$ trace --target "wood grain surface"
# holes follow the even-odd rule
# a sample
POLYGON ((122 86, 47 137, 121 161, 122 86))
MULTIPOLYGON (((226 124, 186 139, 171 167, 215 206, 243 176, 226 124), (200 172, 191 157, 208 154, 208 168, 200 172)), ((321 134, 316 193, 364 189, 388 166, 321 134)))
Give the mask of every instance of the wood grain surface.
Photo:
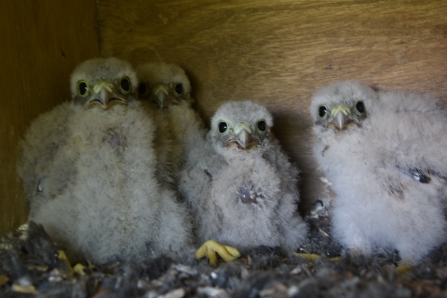
POLYGON ((0 236, 22 224, 27 220, 27 207, 22 188, 22 184, 16 175, 17 147, 18 141, 31 121, 39 114, 48 110, 66 100, 70 99, 69 82, 69 77, 74 67, 82 61, 88 58, 100 55, 99 44, 96 23, 96 2, 89 0, 66 1, 62 0, 3 0, 0 12, 0 34, 2 41, 0 48, 0 88, 2 95, 0 114, 0 236))
POLYGON ((428 92, 447 99, 447 0, 386 1, 358 0, 305 1, 301 0, 252 0, 230 1, 211 0, 201 1, 184 0, 158 1, 139 1, 97 0, 98 7, 101 53, 105 56, 115 56, 126 59, 135 64, 150 61, 174 62, 185 68, 192 82, 198 109, 207 121, 221 103, 230 100, 251 99, 268 107, 275 117, 275 132, 286 150, 303 171, 302 184, 304 205, 308 205, 315 197, 311 189, 319 189, 319 184, 312 185, 318 178, 309 150, 312 138, 310 131, 309 103, 312 93, 318 86, 335 81, 349 79, 360 79, 381 88, 414 91, 424 93, 428 92))
POLYGON ((433 94, 447 100, 447 0, 386 1, 348 0, 318 1, 288 0, 193 1, 189 0, 148 1, 86 0, 73 1, 55 0, 5 0, 0 11, 0 27, 2 39, 0 69, 0 84, 3 96, 3 105, 0 111, 0 156, 2 172, 0 178, 0 236, 26 220, 27 212, 21 185, 15 172, 17 142, 30 122, 39 114, 69 98, 69 76, 75 65, 88 58, 101 54, 126 59, 135 64, 151 61, 175 62, 184 67, 191 79, 198 108, 207 123, 216 109, 225 101, 251 99, 268 107, 275 117, 275 133, 285 149, 302 170, 303 206, 315 199, 312 189, 318 189, 318 177, 309 150, 312 140, 309 104, 312 92, 320 85, 344 79, 360 79, 381 88, 405 90, 433 94), (96 25, 96 12, 100 21, 96 25))

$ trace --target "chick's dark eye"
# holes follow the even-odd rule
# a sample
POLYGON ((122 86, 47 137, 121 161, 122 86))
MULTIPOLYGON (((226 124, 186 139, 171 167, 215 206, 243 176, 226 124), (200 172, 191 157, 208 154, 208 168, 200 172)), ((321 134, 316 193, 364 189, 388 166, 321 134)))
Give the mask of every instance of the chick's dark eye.
POLYGON ((130 80, 127 78, 123 78, 122 80, 121 78, 120 85, 123 91, 128 92, 130 89, 130 80))
POLYGON ((80 82, 78 88, 79 86, 79 94, 82 96, 86 95, 87 91, 88 88, 86 83, 84 82, 80 82))
POLYGON ((219 131, 220 133, 224 133, 227 129, 227 123, 225 122, 220 122, 218 126, 219 131))
POLYGON ((361 114, 363 114, 365 111, 365 107, 363 102, 361 101, 360 101, 356 103, 356 110, 361 114))
POLYGON ((143 83, 142 83, 140 84, 139 84, 138 88, 138 92, 141 96, 142 95, 146 94, 147 90, 147 85, 143 83))
POLYGON ((327 113, 327 107, 325 106, 320 106, 319 109, 319 115, 322 119, 327 113))
POLYGON ((176 84, 174 88, 175 92, 180 95, 180 93, 181 95, 183 91, 183 87, 182 84, 178 83, 180 84, 176 84))
POLYGON ((257 125, 258 129, 263 132, 266 130, 266 125, 265 121, 259 121, 257 125))

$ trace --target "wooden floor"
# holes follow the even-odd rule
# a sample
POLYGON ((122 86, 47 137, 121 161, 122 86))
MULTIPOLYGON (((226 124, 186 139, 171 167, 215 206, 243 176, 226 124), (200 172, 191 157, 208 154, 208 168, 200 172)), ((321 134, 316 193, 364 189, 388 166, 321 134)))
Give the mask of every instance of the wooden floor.
POLYGON ((130 60, 134 65, 148 61, 164 61, 177 63, 186 69, 191 79, 198 108, 207 121, 221 103, 230 100, 251 99, 267 106, 275 116, 275 132, 286 150, 303 170, 303 199, 305 203, 313 199, 311 181, 318 179, 308 148, 312 137, 309 130, 312 125, 309 115, 309 104, 312 93, 318 86, 339 80, 360 79, 378 87, 431 93, 447 99, 447 1, 441 0, 394 1, 348 0, 313 1, 293 0, 194 1, 189 0, 153 1, 138 1, 98 0, 101 53, 105 56, 116 56, 130 60))
POLYGON ((27 212, 22 190, 15 172, 17 142, 27 125, 39 114, 69 98, 69 76, 75 65, 88 58, 99 55, 123 58, 134 64, 150 61, 174 62, 185 68, 192 82, 198 109, 207 121, 222 103, 229 100, 251 99, 267 106, 275 116, 275 132, 286 150, 303 171, 302 190, 305 203, 314 199, 311 184, 318 177, 308 150, 311 143, 309 105, 312 92, 319 86, 334 81, 349 79, 360 79, 378 87, 432 93, 447 100, 447 0, 385 1, 359 0, 306 1, 302 0, 250 0, 228 1, 212 0, 194 1, 190 0, 150 1, 86 0, 74 1, 52 0, 6 0, 0 12, 0 28, 3 38, 1 52, 0 83, 3 96, 3 106, 0 110, 0 157, 2 170, 0 178, 0 235, 26 220, 27 212))

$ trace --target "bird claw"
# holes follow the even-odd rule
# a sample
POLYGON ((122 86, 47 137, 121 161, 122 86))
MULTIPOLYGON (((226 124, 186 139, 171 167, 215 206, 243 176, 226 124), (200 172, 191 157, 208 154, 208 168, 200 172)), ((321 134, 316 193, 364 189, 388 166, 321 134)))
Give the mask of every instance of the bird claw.
POLYGON ((310 253, 301 253, 293 252, 293 255, 298 256, 309 261, 311 261, 313 262, 319 259, 320 257, 319 255, 310 253))
POLYGON ((73 269, 68 258, 63 250, 58 250, 58 259, 62 260, 66 265, 69 272, 72 272, 73 270, 73 269))
POLYGON ((206 257, 211 265, 215 266, 218 264, 217 255, 224 259, 225 262, 228 262, 240 257, 240 252, 236 248, 229 246, 224 245, 212 240, 207 240, 209 241, 204 242, 200 248, 196 250, 195 255, 196 259, 200 259, 206 257))
POLYGON ((78 263, 73 267, 73 271, 79 275, 80 276, 86 275, 85 270, 86 269, 88 268, 80 263, 78 263))
POLYGON ((396 270, 400 276, 402 276, 406 274, 407 272, 412 271, 414 267, 410 265, 406 264, 401 264, 396 267, 396 270))
MULTIPOLYGON (((300 257, 309 261, 313 262, 321 258, 319 255, 310 253, 301 253, 293 252, 293 255, 300 257)), ((333 257, 328 259, 328 260, 334 262, 338 261, 342 258, 340 257, 333 257)))

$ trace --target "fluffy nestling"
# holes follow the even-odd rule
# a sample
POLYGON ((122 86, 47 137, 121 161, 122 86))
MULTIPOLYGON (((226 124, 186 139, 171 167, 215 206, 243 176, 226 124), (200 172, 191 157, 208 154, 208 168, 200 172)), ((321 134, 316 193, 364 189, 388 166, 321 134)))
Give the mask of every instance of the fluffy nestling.
POLYGON ((174 182, 178 179, 177 175, 184 163, 186 154, 195 144, 190 141, 194 138, 194 134, 199 133, 204 127, 203 122, 197 112, 193 109, 192 105, 194 101, 191 95, 191 84, 184 70, 176 64, 161 62, 155 62, 139 65, 136 69, 137 76, 140 83, 138 89, 139 93, 139 97, 145 106, 157 113, 154 116, 158 126, 163 129, 163 135, 169 135, 172 141, 169 145, 161 138, 157 138, 156 142, 160 147, 159 151, 163 152, 164 155, 160 155, 160 160, 166 164, 170 164, 170 176, 174 178, 174 182))
POLYGON ((377 92, 368 86, 358 81, 344 81, 322 87, 314 93, 311 106, 311 114, 315 122, 314 131, 317 138, 314 148, 314 155, 336 194, 333 202, 332 216, 333 234, 349 251, 370 254, 377 248, 397 249, 403 262, 407 264, 416 264, 434 248, 445 241, 447 223, 445 217, 445 202, 447 194, 447 155, 445 151, 447 144, 447 136, 444 131, 447 126, 446 112, 438 100, 413 94, 393 92, 377 92))
POLYGON ((224 103, 216 112, 211 121, 211 128, 202 143, 196 138, 196 148, 189 153, 187 165, 182 172, 180 184, 180 191, 192 208, 197 225, 197 237, 200 242, 212 239, 226 245, 233 246, 243 251, 261 245, 272 247, 281 246, 287 253, 296 250, 306 237, 307 228, 297 211, 299 201, 298 182, 298 169, 291 164, 271 132, 274 120, 266 108, 251 101, 233 102, 224 103))
POLYGON ((137 260, 165 253, 174 257, 181 255, 184 250, 190 248, 191 238, 191 226, 188 210, 177 202, 174 192, 160 185, 157 179, 157 162, 153 144, 156 127, 150 116, 136 99, 138 82, 135 74, 129 63, 113 58, 98 58, 83 62, 74 71, 71 78, 71 88, 73 101, 40 116, 25 135, 21 148, 23 153, 18 169, 25 186, 35 184, 35 190, 28 186, 27 194, 31 205, 30 218, 43 225, 56 242, 67 250, 71 258, 86 257, 98 264, 118 260, 137 260), (45 122, 48 130, 43 133, 52 146, 34 148, 39 143, 41 136, 35 134, 36 126, 45 122), (64 117, 62 134, 49 124, 54 119, 60 120, 62 108, 64 117))

